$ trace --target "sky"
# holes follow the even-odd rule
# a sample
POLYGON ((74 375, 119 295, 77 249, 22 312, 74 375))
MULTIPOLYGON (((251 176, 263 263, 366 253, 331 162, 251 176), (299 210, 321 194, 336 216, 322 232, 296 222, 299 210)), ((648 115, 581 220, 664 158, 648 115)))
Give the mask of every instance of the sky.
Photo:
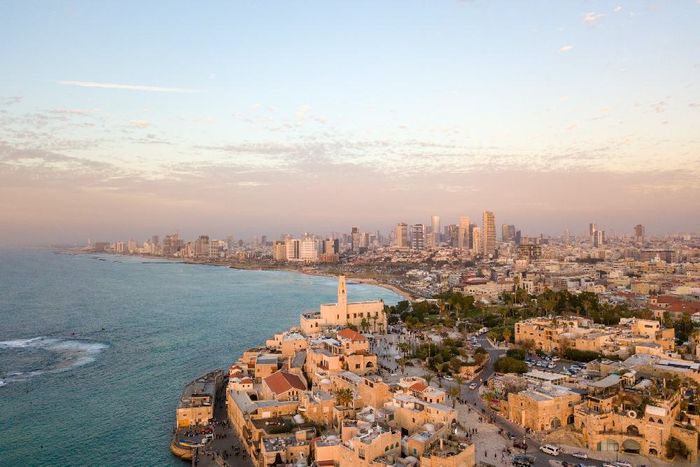
POLYGON ((700 0, 608 1, 583 0, 277 1, 253 2, 107 1, 93 2, 0 1, 0 245, 134 239, 177 231, 188 238, 205 233, 217 238, 309 232, 386 231, 398 222, 429 223, 431 214, 440 215, 443 226, 465 215, 478 220, 483 210, 495 211, 496 224, 515 224, 526 235, 586 232, 589 221, 610 232, 629 233, 640 222, 653 234, 700 231, 700 0))

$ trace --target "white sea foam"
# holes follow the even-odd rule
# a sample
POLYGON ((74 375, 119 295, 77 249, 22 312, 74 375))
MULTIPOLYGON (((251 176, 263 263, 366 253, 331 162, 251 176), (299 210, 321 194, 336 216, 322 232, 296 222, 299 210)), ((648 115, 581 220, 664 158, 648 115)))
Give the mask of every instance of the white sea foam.
POLYGON ((8 383, 27 380, 33 377, 45 374, 62 372, 94 362, 99 354, 108 347, 106 344, 100 343, 40 336, 35 338, 0 341, 0 351, 5 350, 37 349, 56 354, 60 357, 57 361, 42 368, 26 372, 10 371, 0 381, 0 387, 8 383))

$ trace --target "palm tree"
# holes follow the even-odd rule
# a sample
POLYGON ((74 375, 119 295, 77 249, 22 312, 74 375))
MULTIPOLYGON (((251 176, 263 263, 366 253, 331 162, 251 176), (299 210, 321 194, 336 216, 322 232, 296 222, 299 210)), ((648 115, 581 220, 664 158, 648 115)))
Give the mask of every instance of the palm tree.
POLYGON ((352 403, 354 398, 352 390, 348 388, 340 388, 335 391, 336 404, 340 406, 347 407, 352 403))
POLYGON ((436 365, 435 365, 437 373, 439 387, 442 387, 442 374, 444 373, 446 365, 445 363, 440 363, 436 365))
POLYGON ((457 387, 461 389, 461 385, 463 384, 464 380, 464 378, 460 375, 458 375, 454 377, 454 380, 457 385, 457 387))
POLYGON ((406 358, 410 350, 410 347, 408 343, 404 342, 400 343, 398 345, 399 350, 401 351, 404 358, 406 358))
POLYGON ((425 379, 427 385, 430 386, 430 384, 434 376, 430 373, 427 373, 423 375, 423 379, 425 379))

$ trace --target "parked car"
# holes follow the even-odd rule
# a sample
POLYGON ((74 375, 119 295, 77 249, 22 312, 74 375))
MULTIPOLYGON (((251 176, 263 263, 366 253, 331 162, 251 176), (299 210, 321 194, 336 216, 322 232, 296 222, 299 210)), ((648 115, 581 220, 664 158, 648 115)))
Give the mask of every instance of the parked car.
POLYGON ((622 461, 617 461, 612 464, 616 467, 634 467, 630 463, 622 461))
POLYGON ((445 374, 444 379, 448 381, 452 381, 455 379, 450 375, 446 375, 445 374))
POLYGON ((533 465, 535 461, 535 457, 528 455, 517 455, 512 458, 513 465, 517 467, 528 467, 533 465))
POLYGON ((557 366, 553 363, 549 363, 547 366, 547 368, 552 369, 553 369, 557 366))
POLYGON ((558 456, 560 453, 560 448, 556 446, 548 444, 546 444, 539 447, 540 451, 553 456, 558 456))
POLYGON ((525 440, 515 440, 513 444, 513 447, 520 449, 527 450, 528 446, 525 440))
POLYGON ((574 457, 581 459, 588 459, 588 455, 584 452, 577 452, 570 454, 574 457))
POLYGON ((473 390, 477 388, 478 386, 479 385, 475 382, 472 383, 468 386, 470 390, 473 390))

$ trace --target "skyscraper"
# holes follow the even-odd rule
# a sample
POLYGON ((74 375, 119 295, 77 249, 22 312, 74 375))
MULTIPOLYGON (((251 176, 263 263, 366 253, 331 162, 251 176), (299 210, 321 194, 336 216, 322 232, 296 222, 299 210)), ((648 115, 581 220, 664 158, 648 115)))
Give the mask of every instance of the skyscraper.
POLYGON ((431 225, 432 229, 431 233, 432 237, 432 241, 431 243, 433 247, 439 246, 440 242, 440 217, 437 215, 433 215, 431 218, 431 225))
POLYGON ((204 257, 208 257, 210 252, 210 241, 209 236, 205 235, 200 235, 198 239, 194 242, 194 256, 198 258, 204 257))
POLYGON ((475 226, 472 229, 471 234, 472 246, 471 250, 473 254, 481 254, 483 251, 482 246, 482 242, 481 231, 479 227, 475 226))
POLYGON ((355 252, 359 251, 360 247, 361 239, 361 235, 358 228, 356 227, 352 227, 351 234, 351 251, 355 252))
POLYGON ((463 249, 468 249, 470 245, 470 218, 467 216, 461 216, 460 219, 458 231, 458 242, 457 247, 463 249))
POLYGON ((515 227, 514 225, 502 224, 502 241, 505 242, 511 242, 515 240, 515 227))
POLYGON ((279 240, 274 242, 273 247, 273 260, 278 261, 286 261, 286 250, 285 241, 279 240))
POLYGON ((602 247, 605 242, 605 232, 600 230, 596 230, 593 236, 593 246, 596 247, 602 247))
POLYGON ((589 236, 592 237, 594 236, 596 231, 597 231, 597 227, 595 223, 590 223, 589 226, 589 236))
POLYGON ((639 242, 640 242, 644 241, 645 233, 645 228, 642 224, 637 224, 634 228, 635 236, 635 240, 639 242))
POLYGON ((495 217, 493 212, 489 211, 483 211, 483 229, 482 233, 483 237, 483 252, 484 256, 495 255, 496 239, 495 217))
POLYGON ((314 236, 310 235, 305 235, 302 239, 299 245, 299 259, 305 261, 309 262, 313 262, 318 261, 319 257, 319 241, 314 236))
POLYGON ((323 243, 323 253, 328 255, 329 254, 338 254, 339 252, 339 240, 337 239, 326 239, 323 243))
POLYGON ((411 249, 422 250, 425 248, 425 228, 424 224, 414 224, 411 229, 411 249))
POLYGON ((398 223, 395 229, 395 246, 399 248, 405 248, 409 247, 408 238, 408 227, 406 223, 398 223))
POLYGON ((444 240, 449 246, 454 247, 458 247, 458 235, 459 227, 455 224, 450 224, 444 227, 444 240))
POLYGON ((290 238, 285 240, 285 258, 289 261, 299 260, 300 256, 300 239, 294 239, 290 238))

